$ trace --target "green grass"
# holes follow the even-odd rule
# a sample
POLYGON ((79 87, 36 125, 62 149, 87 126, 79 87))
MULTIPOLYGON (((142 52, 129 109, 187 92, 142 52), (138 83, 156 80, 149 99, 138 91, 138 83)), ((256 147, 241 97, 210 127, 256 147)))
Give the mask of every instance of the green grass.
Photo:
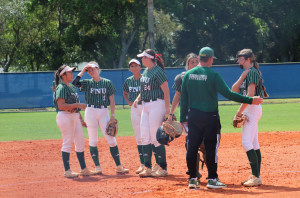
MULTIPOLYGON (((56 112, 49 112, 4 113, 0 113, 0 141, 27 140, 56 139, 61 139, 61 134, 59 129, 56 124, 56 112)), ((280 104, 262 104, 263 111, 263 115, 259 123, 259 131, 299 131, 300 129, 299 115, 300 109, 300 103, 284 103, 280 104)), ((234 129, 231 124, 232 119, 239 107, 239 105, 223 105, 218 107, 221 119, 222 133, 235 132, 241 132, 241 129, 234 129)), ((134 134, 131 123, 130 116, 130 109, 117 109, 115 114, 119 124, 119 129, 118 136, 133 136, 134 134)), ((85 137, 88 137, 86 128, 83 128, 85 137)), ((178 107, 175 113, 178 117, 179 113, 179 109, 178 107)), ((103 136, 99 129, 99 137, 103 137, 103 136)))

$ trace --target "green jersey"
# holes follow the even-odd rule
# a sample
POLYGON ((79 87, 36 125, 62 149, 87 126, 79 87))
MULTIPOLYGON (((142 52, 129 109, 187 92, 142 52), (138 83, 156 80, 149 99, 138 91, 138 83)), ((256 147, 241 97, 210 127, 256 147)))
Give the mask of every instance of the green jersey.
POLYGON ((148 68, 145 69, 143 73, 140 82, 141 80, 141 100, 149 100, 164 99, 164 94, 161 88, 161 86, 164 82, 168 81, 166 74, 161 67, 157 66, 156 66, 149 70, 148 69, 148 68))
POLYGON ((134 101, 140 93, 141 91, 141 86, 140 79, 141 79, 140 77, 137 81, 134 77, 135 76, 130 76, 132 77, 127 78, 123 86, 123 91, 127 92, 128 94, 129 92, 129 101, 134 102, 134 101))
POLYGON ((179 85, 176 83, 174 83, 172 87, 175 91, 177 91, 181 93, 181 85, 179 85))
POLYGON ((186 73, 183 79, 181 94, 180 122, 184 122, 187 121, 188 109, 193 108, 205 112, 213 112, 218 111, 218 93, 219 93, 228 99, 238 102, 251 104, 253 99, 249 97, 243 96, 237 93, 231 91, 220 75, 208 67, 201 67, 197 66, 186 73))
POLYGON ((255 89, 254 96, 260 96, 262 99, 264 95, 262 85, 262 80, 260 75, 258 71, 253 67, 251 67, 249 72, 248 73, 246 77, 242 83, 240 87, 240 93, 245 96, 246 96, 248 91, 248 87, 250 84, 251 83, 255 84, 255 89))
MULTIPOLYGON (((69 84, 71 85, 69 86, 61 82, 57 87, 55 91, 55 103, 56 111, 62 111, 58 108, 57 101, 60 97, 61 98, 66 100, 66 103, 73 104, 73 103, 77 103, 81 102, 79 100, 78 94, 76 88, 73 84, 69 84)), ((78 112, 78 110, 79 109, 75 108, 77 111, 75 112, 78 112)), ((71 111, 70 109, 69 111, 71 111)))
POLYGON ((81 91, 85 91, 85 102, 89 105, 99 106, 106 105, 106 106, 110 105, 110 102, 109 97, 114 94, 116 93, 116 89, 114 85, 110 80, 103 78, 98 82, 96 82, 92 79, 80 80, 81 86, 79 89, 81 91))

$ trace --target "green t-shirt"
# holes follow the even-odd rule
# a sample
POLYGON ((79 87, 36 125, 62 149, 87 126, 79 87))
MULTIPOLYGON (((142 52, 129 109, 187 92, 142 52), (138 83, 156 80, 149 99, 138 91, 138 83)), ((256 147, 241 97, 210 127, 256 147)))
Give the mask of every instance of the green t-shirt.
MULTIPOLYGON (((80 103, 78 95, 76 88, 73 84, 70 84, 70 86, 68 86, 65 84, 61 82, 57 87, 55 91, 55 105, 57 113, 59 111, 60 111, 57 104, 57 100, 60 98, 70 101, 72 100, 73 102, 66 102, 70 104, 75 103, 80 103)), ((78 109, 76 108, 75 108, 73 109, 78 109)))
POLYGON ((186 73, 183 79, 182 87, 181 92, 180 118, 180 122, 184 122, 187 121, 188 109, 193 108, 205 112, 213 112, 218 111, 218 93, 219 93, 228 99, 238 102, 251 104, 253 99, 249 97, 243 96, 237 93, 231 91, 220 75, 208 67, 201 67, 197 66, 186 73))
POLYGON ((92 79, 90 79, 80 80, 81 86, 79 89, 81 91, 85 91, 85 102, 89 105, 99 106, 104 105, 108 106, 110 103, 109 97, 114 94, 116 93, 116 89, 114 85, 110 80, 103 78, 98 82, 96 82, 92 79))
POLYGON ((123 91, 127 92, 128 94, 129 92, 129 101, 134 102, 134 101, 140 93, 141 89, 140 80, 140 78, 136 80, 134 77, 135 76, 130 76, 132 77, 127 78, 123 86, 123 91))
POLYGON ((260 96, 262 99, 264 95, 262 85, 262 80, 260 75, 258 71, 253 67, 251 67, 249 72, 248 73, 246 77, 242 83, 240 87, 240 93, 245 96, 247 95, 248 87, 250 84, 251 83, 255 84, 255 89, 254 96, 260 96))
POLYGON ((158 66, 154 66, 151 70, 148 70, 148 68, 145 69, 143 73, 140 82, 141 80, 141 100, 145 100, 146 99, 150 100, 159 99, 164 99, 164 94, 161 88, 161 86, 164 82, 168 81, 166 74, 162 68, 158 66))

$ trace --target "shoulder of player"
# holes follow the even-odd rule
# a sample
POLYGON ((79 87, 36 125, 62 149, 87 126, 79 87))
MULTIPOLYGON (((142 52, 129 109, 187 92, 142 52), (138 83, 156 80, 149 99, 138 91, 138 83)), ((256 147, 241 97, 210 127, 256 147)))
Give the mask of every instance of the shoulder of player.
POLYGON ((128 77, 125 81, 125 82, 130 81, 132 81, 134 78, 133 74, 132 76, 128 77))
POLYGON ((251 74, 252 75, 259 75, 259 72, 257 71, 258 70, 253 67, 251 67, 250 70, 247 75, 251 74))

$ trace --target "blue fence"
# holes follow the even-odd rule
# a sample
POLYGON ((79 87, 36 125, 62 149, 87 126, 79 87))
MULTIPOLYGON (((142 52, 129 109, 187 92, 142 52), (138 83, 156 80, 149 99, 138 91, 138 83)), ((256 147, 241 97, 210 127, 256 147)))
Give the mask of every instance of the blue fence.
MULTIPOLYGON (((53 95, 51 88, 54 77, 53 72, 33 72, 31 73, 0 73, 0 109, 11 109, 32 108, 53 107, 52 99, 53 95)), ((292 63, 290 64, 261 64, 260 67, 267 91, 272 99, 279 98, 300 98, 300 82, 299 78, 300 72, 300 63, 292 63)), ((104 70, 100 73, 102 77, 112 80, 117 90, 115 97, 115 101, 117 105, 125 105, 127 104, 123 97, 122 87, 125 80, 133 74, 129 71, 124 69, 125 70, 104 70)), ((219 73, 223 78, 230 88, 241 74, 243 70, 239 69, 236 65, 230 65, 228 66, 213 66, 212 69, 219 73)), ((166 68, 166 73, 169 80, 170 96, 172 101, 175 91, 171 88, 174 82, 175 76, 185 70, 184 68, 180 68, 166 68)), ((81 102, 84 102, 84 92, 79 92, 81 102)), ((91 78, 86 72, 81 79, 91 78)), ((228 100, 222 96, 219 95, 219 100, 228 100)), ((74 76, 78 74, 78 72, 74 72, 74 76)))

